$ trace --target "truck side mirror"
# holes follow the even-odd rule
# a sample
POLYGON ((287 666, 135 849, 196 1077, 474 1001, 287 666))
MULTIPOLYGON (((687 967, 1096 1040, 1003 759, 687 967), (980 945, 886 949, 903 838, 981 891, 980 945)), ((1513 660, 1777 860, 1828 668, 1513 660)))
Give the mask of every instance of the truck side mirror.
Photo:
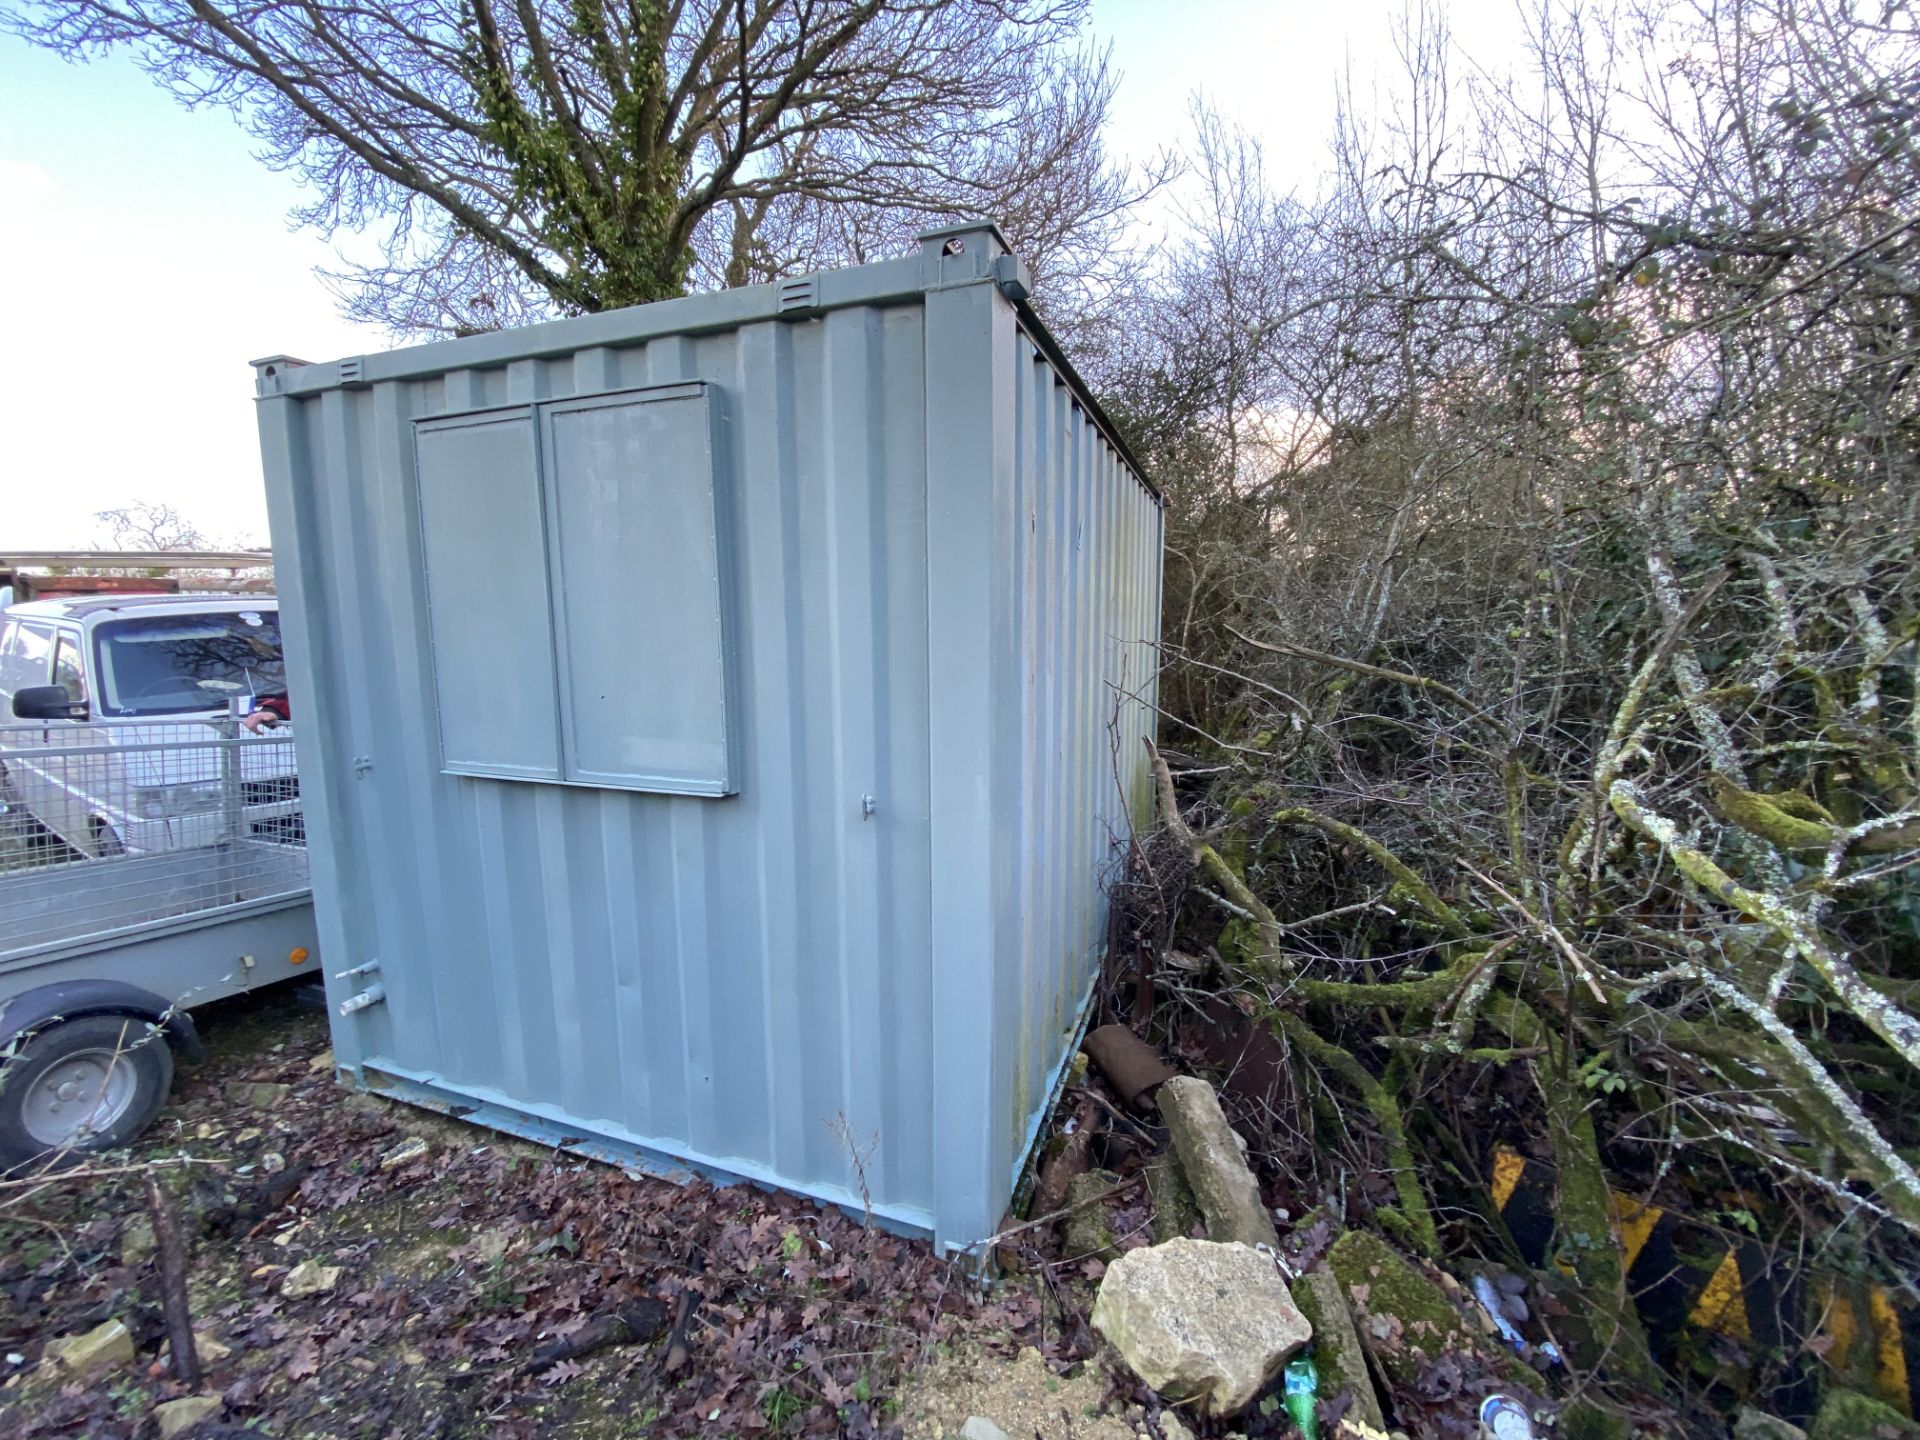
POLYGON ((74 700, 63 685, 40 685, 20 688, 13 696, 12 709, 15 717, 26 720, 87 720, 90 714, 87 702, 74 700))

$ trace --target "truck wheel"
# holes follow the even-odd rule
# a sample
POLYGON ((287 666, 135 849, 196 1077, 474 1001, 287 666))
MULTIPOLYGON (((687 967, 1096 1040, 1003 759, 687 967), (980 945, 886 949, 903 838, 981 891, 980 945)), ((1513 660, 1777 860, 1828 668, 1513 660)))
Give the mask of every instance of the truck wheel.
POLYGON ((120 1015, 91 1015, 55 1023, 36 1032, 0 1070, 0 1171, 26 1166, 61 1169, 91 1153, 126 1146, 148 1126, 166 1100, 174 1065, 167 1041, 140 1018, 120 1015))

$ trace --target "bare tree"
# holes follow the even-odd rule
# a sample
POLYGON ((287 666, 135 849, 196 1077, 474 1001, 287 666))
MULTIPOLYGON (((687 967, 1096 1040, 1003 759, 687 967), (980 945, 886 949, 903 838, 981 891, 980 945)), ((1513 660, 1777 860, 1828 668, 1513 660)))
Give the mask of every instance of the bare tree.
POLYGON ((205 548, 210 543, 209 538, 174 506, 161 502, 138 501, 126 506, 97 512, 94 518, 104 527, 113 546, 123 549, 158 550, 205 548))
POLYGON ((1447 1207, 1500 1142, 1554 1160, 1560 1265, 1581 1293, 1574 1359, 1649 1378, 1607 1187, 1683 1210, 1737 1186, 1781 1246, 1840 1247, 1897 1288, 1920 1263, 1920 426, 1920 31, 1909 11, 1800 0, 1584 7, 1545 0, 1531 19, 1535 73, 1513 83, 1469 74, 1433 12, 1416 9, 1404 28, 1405 77, 1382 104, 1343 107, 1332 169, 1309 204, 1264 195, 1250 143, 1202 128, 1196 169, 1214 182, 1145 298, 1136 349, 1105 378, 1169 497, 1167 743, 1192 757, 1163 771, 1162 812, 1186 865, 1164 867, 1188 955, 1219 955, 1208 989, 1230 988, 1292 1048, 1302 1094, 1340 1095, 1268 1139, 1278 1172, 1380 1176, 1367 1200, 1380 1227, 1433 1254, 1500 1240, 1447 1207))
POLYGON ((351 314, 410 332, 489 327, 555 312, 585 312, 679 295, 689 284, 737 284, 897 244, 900 231, 959 214, 997 214, 1041 276, 1114 249, 1129 205, 1159 176, 1137 178, 1105 156, 1100 134, 1115 88, 1105 53, 1080 43, 1086 0, 638 0, 610 7, 597 0, 387 0, 347 7, 292 0, 44 0, 0 13, 8 29, 72 59, 123 49, 187 106, 225 105, 258 140, 266 163, 297 176, 315 195, 295 216, 326 235, 373 236, 380 254, 332 277, 351 314))

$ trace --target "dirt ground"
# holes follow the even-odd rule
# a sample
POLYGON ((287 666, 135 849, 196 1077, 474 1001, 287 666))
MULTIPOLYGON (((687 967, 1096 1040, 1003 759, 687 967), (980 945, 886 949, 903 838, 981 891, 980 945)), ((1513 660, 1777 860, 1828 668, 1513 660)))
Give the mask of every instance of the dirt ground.
POLYGON ((1024 1347, 1010 1361, 999 1353, 977 1352, 963 1345, 915 1372, 901 1388, 898 1410, 905 1421, 906 1440, 938 1440, 961 1431, 971 1416, 983 1416, 1016 1440, 1034 1436, 1070 1436, 1074 1440, 1131 1440, 1147 1431, 1141 1407, 1116 1405, 1107 1372, 1097 1365, 1074 1365, 1060 1375, 1036 1347, 1024 1347))
MULTIPOLYGON (((164 1172, 193 1245, 188 1287, 207 1371, 198 1393, 220 1395, 216 1417, 191 1433, 206 1440, 249 1432, 314 1440, 366 1437, 624 1436, 900 1433, 913 1419, 903 1382, 956 1352, 993 1357, 1040 1344, 1041 1385, 1086 1346, 1047 1323, 1036 1286, 1009 1282, 985 1296, 929 1250, 791 1196, 665 1184, 338 1088, 327 1067, 325 1017, 284 991, 200 1012, 211 1059, 178 1074, 173 1101, 136 1150, 34 1190, 0 1190, 0 1434, 146 1439, 159 1433, 153 1407, 192 1392, 169 1378, 147 1207, 131 1161, 181 1161, 164 1172), (136 1361, 88 1384, 65 1379, 42 1356, 48 1341, 118 1319, 133 1333, 136 1361), (536 1363, 605 1328, 615 1314, 651 1333, 578 1356, 536 1363), (289 1274, 307 1264, 339 1269, 330 1291, 289 1295, 289 1274)), ((1081 1426, 1107 1385, 1091 1381, 1072 1396, 1081 1426)))

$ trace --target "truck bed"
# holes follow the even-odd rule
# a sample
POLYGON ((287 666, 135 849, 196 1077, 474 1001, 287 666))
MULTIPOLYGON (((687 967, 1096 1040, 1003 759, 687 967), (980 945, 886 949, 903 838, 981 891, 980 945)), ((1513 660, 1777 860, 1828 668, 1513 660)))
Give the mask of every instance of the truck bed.
POLYGON ((306 903, 310 891, 305 848, 259 841, 231 841, 153 855, 76 861, 0 875, 0 966, 32 957, 50 958, 71 948, 103 949, 204 920, 211 924, 237 910, 267 908, 264 902, 306 903))

